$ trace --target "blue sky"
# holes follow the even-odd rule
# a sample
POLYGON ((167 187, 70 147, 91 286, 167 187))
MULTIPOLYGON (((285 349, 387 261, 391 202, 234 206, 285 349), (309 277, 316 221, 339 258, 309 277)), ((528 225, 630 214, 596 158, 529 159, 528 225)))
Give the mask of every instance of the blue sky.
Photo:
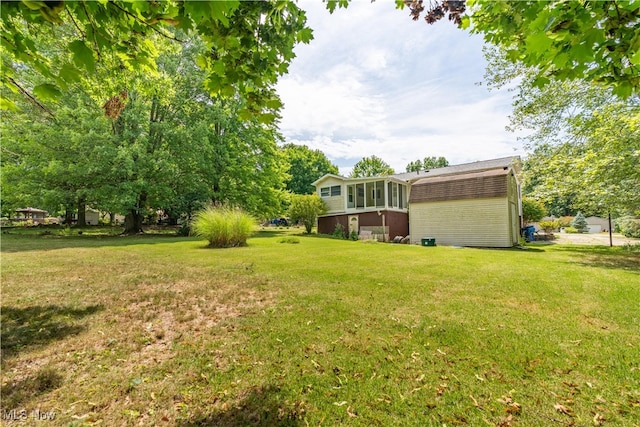
POLYGON ((458 29, 448 21, 442 21, 432 26, 421 20, 412 22, 407 10, 396 10, 392 0, 355 1, 346 9, 336 10, 332 16, 320 0, 301 0, 299 4, 308 13, 308 24, 314 31, 314 38, 309 45, 299 45, 288 74, 278 82, 278 91, 284 103, 280 129, 287 143, 303 144, 324 152, 343 174, 348 174, 354 164, 363 157, 375 155, 383 159, 398 171, 403 173, 408 162, 430 156, 444 156, 453 164, 523 154, 523 147, 514 134, 505 130, 511 111, 511 94, 506 90, 490 91, 482 84, 486 63, 482 51, 482 38, 458 29))

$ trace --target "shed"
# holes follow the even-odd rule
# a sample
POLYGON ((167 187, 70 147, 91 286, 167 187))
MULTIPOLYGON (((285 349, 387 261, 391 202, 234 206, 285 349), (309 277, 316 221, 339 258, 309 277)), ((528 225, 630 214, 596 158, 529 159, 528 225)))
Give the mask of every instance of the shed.
POLYGON ((409 226, 412 243, 420 243, 422 238, 435 238, 437 244, 461 246, 494 247, 512 247, 519 242, 520 233, 519 196, 518 183, 512 168, 508 166, 484 171, 423 178, 413 183, 409 199, 409 226))

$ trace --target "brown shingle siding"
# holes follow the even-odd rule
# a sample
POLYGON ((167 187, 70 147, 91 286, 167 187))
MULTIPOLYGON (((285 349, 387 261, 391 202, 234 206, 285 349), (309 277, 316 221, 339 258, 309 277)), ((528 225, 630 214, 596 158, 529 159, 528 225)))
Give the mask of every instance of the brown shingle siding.
POLYGON ((501 197, 507 197, 509 169, 498 169, 488 171, 451 176, 446 176, 421 179, 413 184, 409 201, 409 203, 455 200, 501 197))

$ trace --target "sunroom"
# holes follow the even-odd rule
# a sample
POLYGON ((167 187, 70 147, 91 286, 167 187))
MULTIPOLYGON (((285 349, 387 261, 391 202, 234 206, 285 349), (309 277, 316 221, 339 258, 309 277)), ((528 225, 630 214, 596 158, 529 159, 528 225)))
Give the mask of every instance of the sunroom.
POLYGON ((350 233, 356 232, 360 236, 369 235, 380 240, 386 240, 395 236, 408 234, 408 219, 407 215, 408 195, 407 182, 391 177, 349 178, 334 175, 325 175, 314 183, 320 196, 325 203, 327 210, 326 214, 320 217, 318 221, 318 233, 332 234, 338 223, 350 233))

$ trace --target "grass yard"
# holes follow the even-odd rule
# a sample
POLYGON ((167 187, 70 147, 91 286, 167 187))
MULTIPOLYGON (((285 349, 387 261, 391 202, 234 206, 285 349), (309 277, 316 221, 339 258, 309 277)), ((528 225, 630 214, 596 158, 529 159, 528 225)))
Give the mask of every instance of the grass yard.
POLYGON ((249 239, 249 247, 204 250, 205 241, 159 235, 133 237, 4 235, 2 239, 2 423, 25 416, 19 425, 140 425, 195 426, 294 425, 539 426, 640 426, 640 253, 622 248, 563 246, 555 245, 519 250, 462 249, 354 242, 299 235, 282 230, 263 232, 249 239))

